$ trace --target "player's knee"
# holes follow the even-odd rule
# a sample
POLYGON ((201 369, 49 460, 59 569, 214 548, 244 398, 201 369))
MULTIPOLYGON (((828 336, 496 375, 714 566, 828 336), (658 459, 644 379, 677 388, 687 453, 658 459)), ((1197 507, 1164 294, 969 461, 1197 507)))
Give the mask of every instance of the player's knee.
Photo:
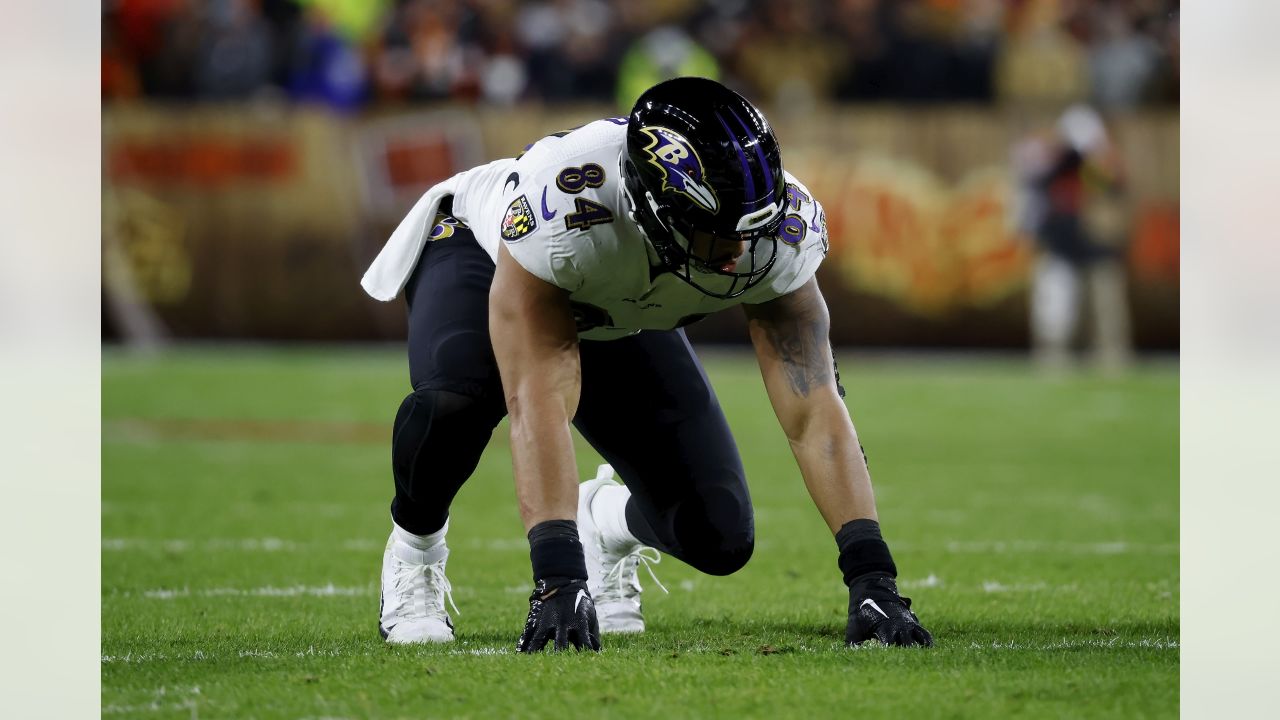
POLYGON ((754 537, 736 539, 717 548, 713 552, 701 553, 690 564, 703 573, 716 576, 726 576, 734 573, 743 568, 751 558, 754 548, 754 537))
POLYGON ((393 426, 392 445, 393 461, 397 466, 411 464, 418 451, 430 432, 435 408, 435 392, 427 390, 415 390, 404 398, 397 412, 393 426))
POLYGON ((685 551, 684 561, 705 574, 721 576, 732 574, 746 565, 754 552, 754 519, 752 509, 746 496, 726 488, 713 488, 704 496, 686 505, 682 510, 679 524, 680 544, 685 551))
POLYGON ((482 400, 462 394, 442 390, 417 388, 403 400, 395 418, 392 440, 392 463, 397 477, 409 478, 413 476, 422 459, 431 458, 434 465, 447 464, 447 458, 459 458, 472 446, 478 447, 480 451, 501 416, 501 412, 482 400))

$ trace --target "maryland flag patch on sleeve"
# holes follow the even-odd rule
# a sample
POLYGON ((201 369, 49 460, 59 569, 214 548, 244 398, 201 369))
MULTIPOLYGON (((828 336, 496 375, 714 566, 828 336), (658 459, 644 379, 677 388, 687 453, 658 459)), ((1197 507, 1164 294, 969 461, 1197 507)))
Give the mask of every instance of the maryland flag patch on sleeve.
POLYGON ((502 220, 500 233, 503 239, 510 242, 517 241, 536 229, 537 225, 531 206, 524 194, 520 195, 509 205, 502 220))

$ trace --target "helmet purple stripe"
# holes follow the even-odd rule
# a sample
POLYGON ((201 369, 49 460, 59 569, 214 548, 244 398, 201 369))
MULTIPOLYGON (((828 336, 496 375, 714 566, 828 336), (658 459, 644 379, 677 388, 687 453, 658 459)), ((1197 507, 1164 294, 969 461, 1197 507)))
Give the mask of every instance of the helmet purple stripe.
POLYGON ((716 117, 730 138, 737 153, 742 167, 743 174, 746 179, 747 185, 747 192, 749 199, 744 198, 744 204, 751 204, 757 202, 754 179, 750 170, 748 159, 734 133, 728 126, 722 115, 716 111, 716 117))
MULTIPOLYGON (((766 197, 772 199, 774 188, 774 184, 773 179, 769 170, 769 164, 762 148, 758 141, 755 145, 755 150, 763 173, 765 177, 766 188, 765 193, 766 197)), ((741 126, 748 136, 753 136, 754 132, 750 129, 743 119, 730 107, 730 112, 741 126)))

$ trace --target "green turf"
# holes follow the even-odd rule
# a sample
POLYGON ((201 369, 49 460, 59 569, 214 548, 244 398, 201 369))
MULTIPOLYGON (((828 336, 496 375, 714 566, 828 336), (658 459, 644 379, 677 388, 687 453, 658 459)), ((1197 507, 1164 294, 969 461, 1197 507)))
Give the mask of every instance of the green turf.
MULTIPOLYGON (((450 575, 460 610, 457 644, 413 649, 385 647, 376 633, 377 575, 389 523, 388 425, 407 387, 400 353, 384 350, 254 350, 186 350, 144 360, 108 351, 103 358, 102 698, 104 715, 143 717, 808 717, 1175 716, 1178 705, 1178 392, 1175 366, 1149 367, 1125 379, 1042 380, 1020 362, 841 358, 849 404, 869 454, 885 531, 902 572, 902 585, 939 644, 931 651, 841 647, 846 597, 835 566, 835 546, 807 496, 765 398, 755 366, 746 356, 708 356, 707 365, 743 452, 757 511, 757 550, 749 567, 729 578, 704 577, 669 558, 656 569, 670 595, 646 585, 647 633, 640 637, 608 637, 601 655, 517 656, 511 650, 527 608, 528 562, 511 481, 504 424, 452 511, 450 575)), ((596 457, 584 447, 578 457, 584 476, 593 472, 596 457)))

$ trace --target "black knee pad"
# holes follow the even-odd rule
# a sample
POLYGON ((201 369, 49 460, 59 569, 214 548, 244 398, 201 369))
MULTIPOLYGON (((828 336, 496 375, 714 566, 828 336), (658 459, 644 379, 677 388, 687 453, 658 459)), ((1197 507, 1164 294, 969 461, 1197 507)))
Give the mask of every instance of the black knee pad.
POLYGON ((427 441, 437 418, 437 410, 441 403, 437 403, 437 392, 428 390, 415 390, 404 398, 397 412, 393 426, 392 445, 392 462, 395 475, 402 492, 412 495, 412 484, 400 480, 413 477, 419 455, 427 441))
POLYGON ((686 501, 676 512, 674 529, 683 555, 681 559, 703 573, 720 576, 732 574, 746 565, 754 551, 754 516, 749 500, 726 488, 712 486, 700 496, 686 501))
POLYGON ((423 445, 433 438, 446 435, 463 436, 476 432, 488 434, 502 417, 501 412, 492 407, 493 404, 464 394, 434 389, 417 389, 405 397, 396 415, 392 437, 393 463, 411 465, 423 445))
POLYGON ((721 547, 717 552, 704 554, 700 552, 692 556, 692 560, 689 564, 704 573, 716 576, 726 576, 734 573, 743 568, 752 557, 754 546, 754 537, 738 540, 721 547))
POLYGON ((392 441, 392 464, 396 487, 396 498, 392 511, 397 523, 412 532, 422 528, 442 525, 453 497, 474 470, 494 428, 503 415, 500 405, 470 396, 442 390, 417 389, 403 400, 395 418, 392 441))

